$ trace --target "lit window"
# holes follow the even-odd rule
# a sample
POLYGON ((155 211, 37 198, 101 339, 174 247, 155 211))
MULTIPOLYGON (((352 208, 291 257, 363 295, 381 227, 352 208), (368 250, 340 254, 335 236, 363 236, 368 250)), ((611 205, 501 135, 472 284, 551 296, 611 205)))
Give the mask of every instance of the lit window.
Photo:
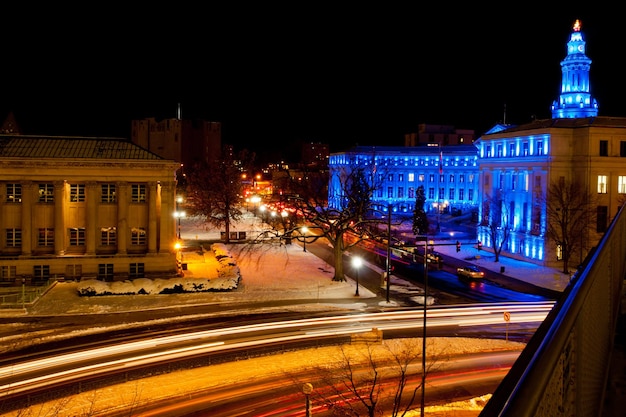
POLYGON ((70 184, 70 201, 73 202, 85 202, 85 185, 83 184, 70 184))
POLYGON ((145 245, 146 243, 146 233, 145 228, 133 228, 131 232, 131 245, 145 245))
POLYGON ((136 203, 142 203, 146 201, 146 185, 144 184, 132 184, 131 189, 131 202, 136 203))
POLYGON ((21 184, 17 183, 7 183, 6 186, 6 202, 13 203, 21 203, 22 195, 22 189, 21 184))
POLYGON ((618 176, 618 193, 623 194, 625 194, 626 192, 626 176, 618 176))
POLYGON ((112 246, 116 245, 116 228, 114 227, 102 227, 101 230, 101 245, 106 246, 112 246))
POLYGON ((603 194, 607 193, 607 176, 605 175, 598 175, 597 191, 599 194, 603 194))
POLYGON ((53 184, 39 184, 39 202, 44 203, 50 203, 54 202, 54 188, 53 184))
POLYGON ((415 174, 413 173, 409 173, 408 176, 408 181, 410 182, 414 182, 415 180, 415 174))
POLYGON ((101 202, 106 203, 112 203, 116 202, 116 188, 115 184, 102 184, 101 187, 101 202))
POLYGON ((538 141, 536 147, 537 145, 537 155, 542 155, 544 154, 543 149, 543 143, 542 141, 538 141))

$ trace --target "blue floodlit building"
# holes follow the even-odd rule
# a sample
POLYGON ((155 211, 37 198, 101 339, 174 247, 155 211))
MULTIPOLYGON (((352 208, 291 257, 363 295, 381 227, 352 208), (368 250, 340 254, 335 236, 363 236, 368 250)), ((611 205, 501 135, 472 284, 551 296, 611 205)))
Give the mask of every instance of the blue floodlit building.
MULTIPOLYGON (((585 54, 585 42, 580 23, 576 20, 567 45, 567 56, 561 63, 562 77, 559 97, 551 106, 552 118, 519 125, 496 125, 476 141, 479 157, 481 202, 487 201, 499 194, 501 207, 496 212, 508 218, 502 220, 503 227, 509 227, 509 237, 503 243, 503 254, 548 266, 560 267, 560 247, 547 236, 547 216, 546 201, 550 185, 560 181, 582 184, 596 199, 595 224, 589 225, 580 242, 572 242, 579 247, 570 263, 573 267, 584 260, 588 252, 599 240, 625 200, 626 194, 626 118, 598 116, 598 102, 591 97, 589 75, 591 61, 585 54)), ((494 223, 493 214, 485 204, 480 204, 478 238, 487 247, 493 247, 487 225, 494 223)))
POLYGON ((626 118, 598 116, 598 103, 591 95, 589 72, 592 61, 586 56, 586 45, 580 22, 576 20, 567 45, 567 55, 561 63, 562 77, 559 98, 551 104, 552 118, 532 121, 523 125, 497 124, 474 142, 443 146, 442 140, 405 142, 405 147, 356 147, 345 152, 331 154, 329 160, 329 181, 328 205, 340 208, 342 199, 341 176, 358 165, 366 168, 372 181, 376 178, 378 187, 373 198, 374 206, 385 214, 390 207, 396 213, 412 214, 415 203, 415 192, 420 185, 425 186, 427 212, 477 211, 477 237, 485 247, 493 247, 488 230, 494 211, 485 210, 484 201, 497 194, 502 196, 500 213, 506 213, 510 234, 502 246, 502 254, 547 266, 560 267, 559 247, 547 237, 547 212, 545 204, 549 185, 557 181, 579 182, 597 197, 595 224, 591 225, 570 264, 583 261, 589 250, 597 243, 620 208, 626 201, 626 118))
POLYGON ((397 147, 357 146, 345 152, 331 154, 329 160, 329 180, 328 203, 329 207, 342 207, 342 176, 356 167, 363 167, 368 174, 370 183, 377 185, 372 200, 373 208, 383 214, 387 213, 390 207, 394 214, 412 215, 416 200, 416 190, 423 185, 426 198, 425 210, 431 213, 439 208, 443 212, 469 213, 478 207, 478 157, 476 147, 472 144, 465 144, 446 146, 432 146, 426 145, 397 147))

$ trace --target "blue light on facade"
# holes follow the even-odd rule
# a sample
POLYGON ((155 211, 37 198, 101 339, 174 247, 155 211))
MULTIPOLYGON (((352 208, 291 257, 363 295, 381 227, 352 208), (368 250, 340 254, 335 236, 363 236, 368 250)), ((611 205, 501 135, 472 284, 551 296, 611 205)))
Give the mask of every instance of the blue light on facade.
POLYGON ((576 118, 595 117, 598 113, 598 104, 596 100, 591 97, 590 90, 589 73, 592 60, 585 55, 586 43, 582 34, 580 21, 576 19, 567 47, 567 55, 561 63, 562 72, 561 93, 558 100, 554 101, 551 107, 552 114, 552 118, 576 118))

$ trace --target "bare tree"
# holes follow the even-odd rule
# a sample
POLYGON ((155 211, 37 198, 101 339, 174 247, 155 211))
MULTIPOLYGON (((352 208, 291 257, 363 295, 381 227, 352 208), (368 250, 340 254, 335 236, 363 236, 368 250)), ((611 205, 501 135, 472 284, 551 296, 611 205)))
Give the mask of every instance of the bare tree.
POLYGON ((230 226, 232 222, 239 221, 243 214, 241 210, 242 172, 254 160, 254 155, 244 150, 236 157, 224 149, 220 158, 213 161, 200 163, 194 166, 187 175, 186 194, 186 202, 190 214, 202 217, 207 223, 225 230, 225 240, 228 244, 230 240, 230 226))
POLYGON ((506 194, 501 190, 495 190, 493 195, 486 194, 483 204, 483 220, 481 225, 486 227, 490 237, 491 245, 495 255, 494 262, 499 262, 499 258, 502 251, 509 239, 511 233, 512 217, 506 199, 506 194))
POLYGON ((580 183, 573 181, 567 181, 562 178, 550 184, 548 189, 546 205, 547 235, 559 248, 559 252, 563 263, 562 273, 569 273, 569 266, 571 258, 576 251, 580 251, 582 260, 582 253, 586 250, 585 237, 589 233, 588 229, 595 221, 596 202, 594 196, 580 183))
POLYGON ((295 209, 295 214, 306 224, 313 234, 326 238, 333 249, 335 274, 332 280, 337 281, 346 281, 343 266, 343 252, 370 237, 375 226, 385 221, 372 216, 373 211, 371 200, 372 194, 377 187, 376 177, 370 175, 364 166, 355 166, 343 171, 329 182, 326 172, 310 172, 298 177, 286 175, 283 180, 289 184, 282 184, 282 188, 289 191, 285 194, 289 205, 295 209), (329 194, 333 194, 334 199, 338 204, 331 206, 327 203, 329 194), (332 187, 330 192, 328 187, 332 187))
MULTIPOLYGON (((419 364, 422 356, 422 339, 393 339, 383 343, 371 341, 361 343, 357 346, 340 346, 338 354, 330 364, 326 363, 314 367, 307 378, 315 388, 313 393, 317 401, 325 405, 333 411, 333 415, 344 416, 367 416, 371 417, 385 415, 396 417, 404 416, 413 409, 417 395, 421 388, 421 382, 412 384, 416 379, 411 377, 415 372, 415 365, 419 364)), ((437 365, 437 359, 433 358, 426 371, 431 371, 437 365)), ((295 375, 296 386, 302 385, 295 375)))

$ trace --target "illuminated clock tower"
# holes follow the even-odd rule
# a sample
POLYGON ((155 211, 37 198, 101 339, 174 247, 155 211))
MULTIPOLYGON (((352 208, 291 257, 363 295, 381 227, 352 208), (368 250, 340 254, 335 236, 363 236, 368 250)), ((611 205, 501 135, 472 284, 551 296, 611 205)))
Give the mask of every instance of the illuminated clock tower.
POLYGON ((596 100, 591 97, 589 76, 590 66, 592 61, 585 54, 585 42, 581 30, 581 24, 579 20, 576 20, 567 47, 567 55, 563 61, 561 61, 562 73, 561 93, 558 101, 554 101, 551 107, 552 114, 552 118, 576 118, 595 117, 598 113, 598 105, 596 100))

